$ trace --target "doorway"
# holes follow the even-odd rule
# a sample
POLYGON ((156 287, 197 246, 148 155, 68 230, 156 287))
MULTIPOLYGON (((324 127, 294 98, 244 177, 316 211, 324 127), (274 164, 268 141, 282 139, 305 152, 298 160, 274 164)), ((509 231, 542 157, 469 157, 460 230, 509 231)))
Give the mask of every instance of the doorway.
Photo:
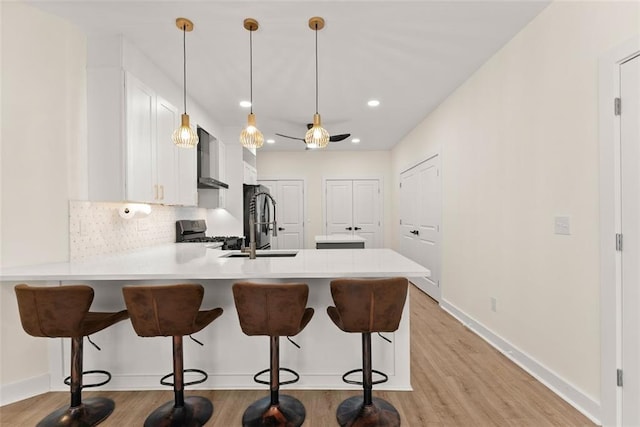
POLYGON ((355 235, 365 238, 365 248, 382 248, 382 225, 381 218, 382 206, 381 179, 324 179, 325 200, 324 235, 346 234, 355 235))
POLYGON ((258 183, 268 188, 270 194, 276 199, 276 220, 278 228, 276 237, 271 237, 271 245, 272 249, 303 249, 304 245, 304 180, 259 180, 258 183))
POLYGON ((606 425, 640 425, 640 409, 637 404, 640 399, 640 276, 640 151, 640 38, 634 38, 605 54, 600 62, 599 98, 600 102, 600 269, 601 313, 601 424, 606 425))
POLYGON ((440 160, 439 155, 434 155, 426 160, 404 171, 400 175, 400 252, 405 256, 413 260, 431 271, 430 277, 421 277, 412 279, 415 285, 434 299, 439 301, 441 296, 440 280, 441 280, 441 194, 440 160))

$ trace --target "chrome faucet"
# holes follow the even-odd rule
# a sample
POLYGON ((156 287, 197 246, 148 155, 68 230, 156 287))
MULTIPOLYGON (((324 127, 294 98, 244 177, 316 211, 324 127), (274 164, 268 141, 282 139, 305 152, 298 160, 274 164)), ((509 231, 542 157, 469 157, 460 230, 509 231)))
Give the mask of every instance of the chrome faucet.
POLYGON ((273 231, 272 233, 273 237, 277 237, 276 207, 276 202, 270 194, 266 192, 258 192, 252 196, 249 206, 249 250, 248 248, 249 255, 249 259, 256 259, 256 243, 255 239, 256 227, 258 225, 268 225, 273 224, 273 231), (270 200, 273 207, 274 215, 273 221, 259 222, 256 219, 256 198, 260 195, 265 195, 270 200))

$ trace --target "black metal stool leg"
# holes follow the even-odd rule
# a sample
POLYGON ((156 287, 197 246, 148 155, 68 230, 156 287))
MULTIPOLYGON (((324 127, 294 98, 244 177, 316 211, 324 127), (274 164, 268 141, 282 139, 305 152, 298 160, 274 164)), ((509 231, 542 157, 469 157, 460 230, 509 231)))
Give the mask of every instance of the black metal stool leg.
POLYGON ((400 426, 400 416, 396 409, 388 402, 382 399, 372 397, 372 388, 373 384, 372 373, 371 342, 371 333, 362 333, 362 340, 363 389, 363 396, 354 396, 343 401, 339 406, 336 414, 338 423, 342 427, 363 427, 376 426, 395 427, 400 426))
POLYGON ((69 407, 60 408, 47 416, 37 424, 37 427, 95 426, 108 417, 114 410, 115 404, 112 400, 104 398, 91 398, 83 401, 81 396, 82 386, 83 352, 83 337, 73 337, 71 341, 71 402, 69 407))
POLYGON ((260 427, 264 426, 275 427, 296 427, 301 426, 304 421, 306 414, 303 404, 297 399, 291 396, 279 394, 279 387, 280 383, 279 376, 279 336, 270 336, 270 396, 260 399, 249 406, 243 415, 242 423, 244 427, 260 427))
POLYGON ((173 351, 174 401, 169 401, 152 412, 145 421, 144 427, 198 427, 204 425, 209 419, 213 412, 213 405, 210 400, 199 396, 194 396, 184 397, 184 377, 183 354, 183 336, 173 336, 173 351))

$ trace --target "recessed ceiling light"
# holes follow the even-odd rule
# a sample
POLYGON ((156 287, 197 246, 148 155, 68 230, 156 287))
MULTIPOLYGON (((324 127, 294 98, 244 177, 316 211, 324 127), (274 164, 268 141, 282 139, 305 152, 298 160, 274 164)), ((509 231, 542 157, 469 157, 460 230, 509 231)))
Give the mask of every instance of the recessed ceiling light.
POLYGON ((251 107, 251 102, 249 101, 244 100, 239 102, 240 106, 244 108, 248 108, 251 107))
POLYGON ((380 101, 378 100, 373 99, 369 101, 368 101, 367 105, 371 107, 376 107, 380 105, 380 101))
POLYGON ((350 141, 355 144, 356 144, 360 143, 360 139, 358 138, 354 138, 350 141))
POLYGON ((271 144, 275 143, 275 140, 274 139, 268 139, 265 141, 269 144, 271 144))

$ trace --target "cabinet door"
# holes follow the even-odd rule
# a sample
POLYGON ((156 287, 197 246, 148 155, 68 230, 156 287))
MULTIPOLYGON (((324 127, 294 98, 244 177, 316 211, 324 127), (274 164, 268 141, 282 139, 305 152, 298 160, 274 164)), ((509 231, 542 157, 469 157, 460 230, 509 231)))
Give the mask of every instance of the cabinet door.
POLYGON ((156 103, 154 92, 130 74, 126 72, 125 79, 125 86, 126 156, 125 160, 126 168, 126 177, 125 181, 126 191, 126 199, 131 201, 148 202, 155 202, 154 186, 155 164, 155 135, 156 123, 155 119, 156 103))
POLYGON ((244 181, 243 179, 244 184, 255 185, 257 184, 257 169, 245 162, 243 162, 244 170, 244 181))
POLYGON ((158 96, 157 101, 157 123, 156 130, 157 137, 155 142, 156 160, 156 176, 154 184, 154 194, 156 203, 169 204, 179 204, 179 186, 180 178, 178 168, 179 152, 180 148, 176 147, 171 138, 172 133, 179 124, 179 117, 178 110, 172 105, 158 96))

